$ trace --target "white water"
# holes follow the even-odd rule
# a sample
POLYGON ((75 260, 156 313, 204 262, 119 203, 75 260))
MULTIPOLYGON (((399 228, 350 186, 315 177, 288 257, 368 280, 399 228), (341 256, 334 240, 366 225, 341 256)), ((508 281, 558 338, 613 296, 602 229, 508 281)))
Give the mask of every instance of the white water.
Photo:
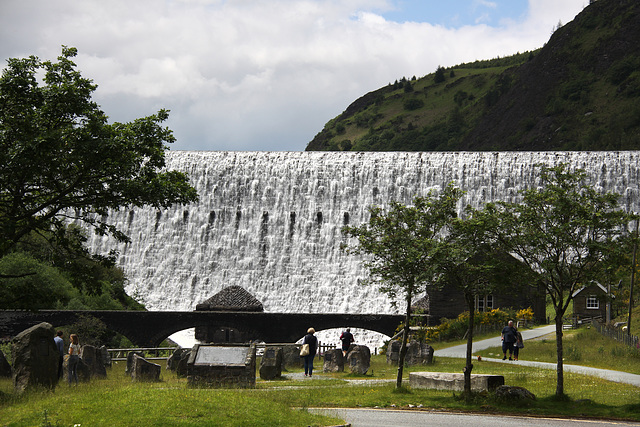
MULTIPOLYGON (((451 181, 467 192, 460 208, 467 204, 477 207, 490 200, 516 200, 518 190, 536 184, 538 178, 534 164, 541 163, 549 165, 564 162, 587 170, 593 186, 622 194, 621 207, 639 212, 640 152, 505 152, 483 153, 459 152, 431 153, 243 152, 178 152, 167 152, 167 168, 186 172, 200 195, 199 203, 158 211, 151 208, 124 210, 110 213, 109 219, 132 238, 131 244, 116 244, 113 239, 91 235, 88 243, 92 251, 106 253, 113 248, 120 252, 119 261, 129 279, 127 292, 140 298, 151 310, 193 310, 197 304, 230 285, 240 285, 261 301, 268 312, 397 313, 388 298, 375 289, 357 284, 367 276, 359 259, 340 250, 340 243, 345 241, 339 230, 347 222, 355 226, 368 220, 367 207, 372 204, 384 205, 392 200, 409 203, 413 197, 444 186, 451 181)), ((308 325, 296 325, 303 333, 308 325)))

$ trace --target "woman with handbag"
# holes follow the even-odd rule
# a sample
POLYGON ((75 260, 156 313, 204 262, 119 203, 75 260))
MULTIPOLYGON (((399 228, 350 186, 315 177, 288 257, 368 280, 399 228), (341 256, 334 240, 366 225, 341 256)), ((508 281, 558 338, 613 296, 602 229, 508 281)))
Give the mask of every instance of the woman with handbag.
POLYGON ((304 357, 304 361, 305 377, 307 376, 311 377, 313 369, 313 360, 315 356, 317 349, 317 337, 314 337, 315 329, 311 327, 308 329, 307 333, 304 337, 302 344, 301 353, 300 352, 301 357, 304 357))
POLYGON ((513 328, 517 331, 515 332, 516 336, 516 341, 514 345, 513 352, 514 360, 517 361, 519 356, 519 353, 520 349, 524 347, 523 338, 520 332, 515 328, 513 328))

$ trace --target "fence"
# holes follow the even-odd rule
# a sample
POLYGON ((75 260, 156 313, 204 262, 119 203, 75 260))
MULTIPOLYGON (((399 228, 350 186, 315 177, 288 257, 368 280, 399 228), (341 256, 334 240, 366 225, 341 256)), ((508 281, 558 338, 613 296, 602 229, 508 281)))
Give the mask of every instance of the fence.
POLYGON ((122 361, 127 360, 127 355, 131 352, 143 353, 145 358, 149 360, 161 360, 169 358, 174 351, 175 351, 177 347, 159 347, 157 348, 133 348, 111 349, 107 349, 112 361, 122 361))
POLYGON ((627 334, 627 331, 624 331, 611 325, 604 324, 598 321, 591 322, 597 331, 603 335, 623 343, 629 346, 640 350, 640 342, 639 337, 627 334))

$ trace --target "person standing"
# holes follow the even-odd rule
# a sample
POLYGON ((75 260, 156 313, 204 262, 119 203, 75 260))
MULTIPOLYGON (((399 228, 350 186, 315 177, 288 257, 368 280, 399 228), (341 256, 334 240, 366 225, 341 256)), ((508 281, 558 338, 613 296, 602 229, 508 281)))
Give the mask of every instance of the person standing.
POLYGON ((64 346, 63 333, 61 330, 58 330, 54 339, 55 344, 58 350, 59 355, 58 372, 58 380, 62 379, 63 373, 64 346))
POLYGON ((343 356, 346 356, 350 346, 355 340, 353 336, 350 331, 350 328, 348 328, 343 332, 340 337, 343 356))
POLYGON ((311 377, 313 369, 313 362, 317 349, 317 337, 315 337, 315 329, 311 327, 308 329, 307 333, 304 337, 302 344, 309 344, 309 352, 307 355, 303 356, 304 360, 305 377, 307 376, 311 377))
POLYGON ((509 319, 508 325, 504 327, 501 333, 502 346, 503 356, 503 360, 506 360, 506 355, 508 351, 509 354, 509 360, 513 360, 512 357, 513 351, 516 341, 516 332, 513 321, 509 319))
POLYGON ((514 326, 514 328, 516 335, 516 342, 514 343, 513 352, 513 357, 514 361, 518 361, 519 354, 519 350, 524 347, 523 338, 521 333, 514 326))
POLYGON ((73 380, 77 386, 78 380, 77 368, 79 361, 80 350, 79 339, 77 334, 70 334, 70 341, 68 367, 68 381, 70 386, 73 380))

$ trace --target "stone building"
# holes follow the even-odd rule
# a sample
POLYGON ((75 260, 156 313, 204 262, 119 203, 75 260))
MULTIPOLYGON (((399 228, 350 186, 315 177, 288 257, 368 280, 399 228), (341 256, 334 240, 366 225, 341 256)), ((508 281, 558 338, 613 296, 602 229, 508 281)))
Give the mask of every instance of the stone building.
MULTIPOLYGON (((244 312, 264 312, 263 304, 242 287, 234 285, 225 288, 205 301, 196 305, 196 311, 221 311, 244 312)), ((200 326, 195 328, 195 336, 196 340, 206 343, 241 343, 248 342, 249 338, 246 333, 235 328, 231 327, 220 327, 200 326)))

